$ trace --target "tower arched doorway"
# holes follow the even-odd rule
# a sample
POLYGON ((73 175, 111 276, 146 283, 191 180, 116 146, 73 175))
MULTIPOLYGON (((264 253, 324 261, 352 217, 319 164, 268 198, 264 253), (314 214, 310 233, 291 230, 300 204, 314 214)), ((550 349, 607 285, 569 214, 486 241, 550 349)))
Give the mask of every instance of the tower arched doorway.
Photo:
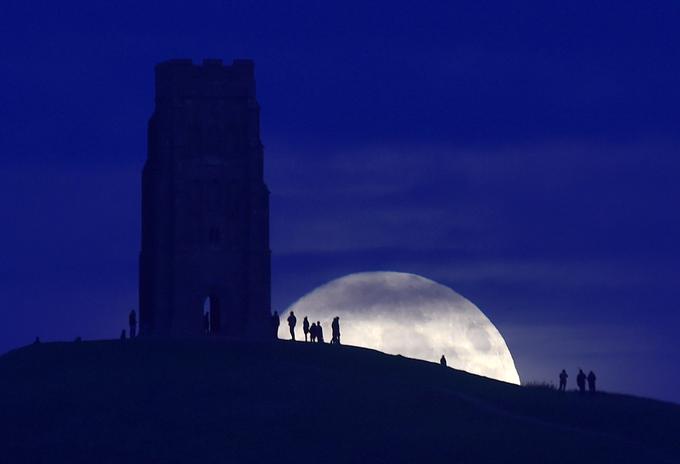
POLYGON ((212 295, 205 298, 203 306, 203 330, 205 334, 212 335, 216 335, 220 333, 221 322, 220 319, 220 313, 219 300, 216 296, 212 295))

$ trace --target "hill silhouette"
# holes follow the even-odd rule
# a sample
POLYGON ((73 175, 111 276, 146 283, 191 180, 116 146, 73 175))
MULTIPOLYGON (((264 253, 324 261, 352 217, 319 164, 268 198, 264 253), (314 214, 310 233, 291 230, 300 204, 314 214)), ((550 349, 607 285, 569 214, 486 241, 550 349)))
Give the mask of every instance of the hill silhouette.
POLYGON ((186 340, 136 340, 37 344, 18 349, 0 357, 0 463, 250 463, 281 462, 356 463, 416 463, 608 462, 625 463, 680 462, 680 405, 622 395, 600 394, 594 397, 511 385, 429 363, 361 348, 286 342, 254 342, 214 339, 186 340))

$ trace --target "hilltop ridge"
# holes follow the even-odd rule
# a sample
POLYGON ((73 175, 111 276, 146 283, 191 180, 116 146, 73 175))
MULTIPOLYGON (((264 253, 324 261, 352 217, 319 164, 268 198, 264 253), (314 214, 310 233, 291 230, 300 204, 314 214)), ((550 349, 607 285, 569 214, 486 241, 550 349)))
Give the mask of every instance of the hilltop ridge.
POLYGON ((18 349, 0 357, 0 461, 10 463, 102 463, 343 462, 445 462, 449 463, 534 462, 610 462, 625 463, 680 462, 680 405, 622 395, 600 394, 594 397, 512 385, 425 362, 361 348, 286 342, 255 342, 215 339, 105 341, 37 344, 18 349))

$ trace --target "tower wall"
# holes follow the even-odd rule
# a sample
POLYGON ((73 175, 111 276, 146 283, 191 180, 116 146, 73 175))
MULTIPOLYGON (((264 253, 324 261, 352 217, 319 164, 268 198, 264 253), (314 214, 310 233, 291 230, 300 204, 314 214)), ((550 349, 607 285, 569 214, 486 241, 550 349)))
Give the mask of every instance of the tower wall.
POLYGON ((218 60, 206 60, 199 66, 188 60, 173 60, 157 64, 155 80, 155 108, 148 125, 148 153, 142 176, 142 244, 140 256, 140 329, 142 334, 169 335, 198 335, 204 333, 203 303, 208 298, 219 307, 219 318, 211 332, 223 335, 258 337, 268 334, 270 304, 269 193, 263 179, 263 151, 259 131, 259 106, 256 100, 253 62, 239 59, 227 66, 218 60))

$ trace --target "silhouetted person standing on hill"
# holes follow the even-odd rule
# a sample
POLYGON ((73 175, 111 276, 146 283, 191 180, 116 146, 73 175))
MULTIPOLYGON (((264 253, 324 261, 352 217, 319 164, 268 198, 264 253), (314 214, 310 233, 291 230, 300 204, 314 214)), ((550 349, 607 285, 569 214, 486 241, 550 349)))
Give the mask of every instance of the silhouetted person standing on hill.
POLYGON ((586 377, 585 373, 580 368, 577 377, 577 385, 580 393, 583 394, 585 393, 586 389, 585 385, 586 377))
POLYGON ((563 391, 562 392, 566 391, 566 384, 568 376, 568 375, 564 369, 563 369, 559 375, 559 391, 563 391))
POLYGON ((278 331, 280 323, 280 319, 279 315, 277 311, 274 311, 273 315, 272 316, 272 327, 274 338, 277 339, 278 337, 278 331))
POLYGON ((317 328, 316 323, 312 323, 309 330, 310 338, 310 340, 312 343, 316 342, 317 338, 317 328))
POLYGON ((129 320, 130 338, 134 338, 136 336, 137 320, 136 313, 134 309, 130 311, 129 316, 129 320))
POLYGON ((320 343, 324 343, 323 333, 323 329, 321 325, 320 321, 317 321, 317 342, 320 343))
POLYGON ((447 361, 445 357, 445 355, 442 355, 440 359, 440 365, 444 367, 447 367, 447 361))
POLYGON ((309 341, 308 340, 308 334, 310 334, 310 326, 307 315, 305 316, 303 320, 303 331, 305 339, 305 342, 309 341))
POLYGON ((588 389, 591 394, 595 394, 596 392, 596 377, 593 371, 591 370, 588 375, 587 378, 588 385, 588 389))
POLYGON ((331 344, 340 344, 340 331, 339 318, 337 315, 333 320, 331 325, 332 331, 332 335, 331 344))
POLYGON ((297 320, 295 316, 293 311, 291 311, 289 316, 287 319, 292 340, 295 341, 295 328, 297 320))

